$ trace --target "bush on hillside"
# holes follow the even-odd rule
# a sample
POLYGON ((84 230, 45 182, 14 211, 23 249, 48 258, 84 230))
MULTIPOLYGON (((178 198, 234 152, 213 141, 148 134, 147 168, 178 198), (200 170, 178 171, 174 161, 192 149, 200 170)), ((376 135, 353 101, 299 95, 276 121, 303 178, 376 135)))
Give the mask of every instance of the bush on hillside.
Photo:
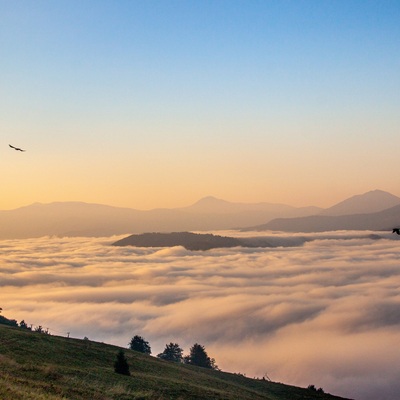
POLYGON ((15 320, 11 320, 5 317, 0 315, 0 324, 11 326, 13 326, 17 327, 18 325, 17 321, 15 320))
MULTIPOLYGON (((0 316, 0 324, 11 326, 18 326, 18 325, 17 321, 13 319, 11 320, 1 315, 0 316)), ((0 306, 0 315, 3 309, 0 306)))
POLYGON ((35 328, 34 329, 35 332, 40 333, 46 334, 50 335, 50 333, 48 329, 49 328, 45 329, 40 325, 35 328))
POLYGON ((114 364, 114 370, 116 373, 129 376, 130 374, 129 366, 123 350, 119 350, 117 354, 117 358, 114 364))
POLYGON ((32 330, 24 320, 22 320, 19 325, 20 328, 28 330, 32 330))
POLYGON ((317 392, 323 394, 324 392, 324 391, 321 387, 317 389, 315 386, 316 385, 309 385, 308 388, 309 390, 317 392))

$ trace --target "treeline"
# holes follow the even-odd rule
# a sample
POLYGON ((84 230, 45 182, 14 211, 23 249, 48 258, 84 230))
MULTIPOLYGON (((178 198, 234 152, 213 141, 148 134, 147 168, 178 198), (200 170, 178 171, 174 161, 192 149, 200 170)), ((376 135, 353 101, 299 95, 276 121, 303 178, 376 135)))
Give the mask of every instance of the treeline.
MULTIPOLYGON (((187 364, 217 370, 219 369, 214 358, 210 358, 207 353, 204 346, 196 343, 191 347, 188 355, 184 356, 183 353, 183 349, 176 343, 172 343, 166 344, 164 351, 156 356, 159 358, 168 361, 187 364)), ((31 324, 30 326, 23 320, 19 323, 14 319, 8 319, 2 315, 0 315, 0 324, 16 327, 27 330, 50 335, 49 329, 44 329, 41 325, 34 327, 31 324)), ((128 345, 131 350, 150 355, 151 353, 151 348, 148 341, 139 335, 135 335, 128 345)), ((122 363, 122 355, 119 355, 120 359, 119 363, 122 363)), ((2 310, 0 306, 0 314, 1 314, 2 310)))
MULTIPOLYGON (((157 357, 164 360, 177 363, 183 363, 216 370, 219 370, 214 358, 209 357, 204 346, 196 343, 191 347, 188 355, 184 356, 183 351, 179 344, 170 342, 169 344, 166 344, 163 352, 158 354, 157 357)), ((151 353, 151 348, 149 342, 139 335, 135 335, 128 345, 130 349, 139 352, 150 355, 151 353)))
MULTIPOLYGON (((28 330, 40 333, 49 334, 50 334, 48 329, 44 329, 41 325, 34 327, 31 324, 30 326, 23 320, 19 323, 14 319, 9 319, 4 316, 0 315, 0 325, 1 324, 9 326, 17 327, 28 330)), ((1 314, 2 310, 1 306, 0 309, 0 313, 1 314)))
MULTIPOLYGON (((183 351, 179 344, 170 342, 169 344, 166 344, 162 353, 157 354, 156 358, 171 362, 186 364, 214 370, 220 370, 216 364, 215 359, 209 357, 204 346, 196 343, 190 348, 188 355, 184 356, 183 351)), ((49 330, 44 328, 40 325, 35 327, 29 325, 23 320, 19 323, 14 319, 7 318, 1 314, 3 309, 0 306, 0 324, 6 325, 23 329, 34 332, 46 334, 50 335, 49 330)), ((148 341, 138 335, 134 335, 128 345, 130 350, 140 352, 144 354, 151 355, 151 347, 148 341)), ((119 374, 130 375, 129 365, 123 350, 121 348, 117 354, 116 360, 114 363, 114 371, 119 374)), ((325 393, 321 387, 317 389, 314 385, 309 385, 308 389, 322 394, 325 393)), ((266 380, 271 381, 266 374, 261 380, 266 380)), ((89 340, 86 336, 83 340, 89 340)), ((238 375, 245 376, 239 373, 238 375)))

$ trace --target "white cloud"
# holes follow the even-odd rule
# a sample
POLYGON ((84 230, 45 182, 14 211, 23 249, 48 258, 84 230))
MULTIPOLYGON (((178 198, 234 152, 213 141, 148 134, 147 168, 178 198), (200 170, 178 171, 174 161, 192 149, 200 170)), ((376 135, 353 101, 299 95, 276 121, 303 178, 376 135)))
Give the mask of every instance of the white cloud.
MULTIPOLYGON (((358 399, 395 399, 399 389, 400 294, 399 242, 396 237, 386 233, 337 232, 313 234, 269 234, 253 240, 267 240, 279 247, 217 249, 205 252, 191 252, 179 247, 163 249, 116 247, 110 245, 118 238, 48 238, 0 241, 0 274, 1 305, 5 316, 49 327, 54 334, 66 334, 126 346, 134 334, 142 335, 151 343, 154 355, 162 350, 167 342, 177 342, 187 350, 195 342, 203 343, 222 369, 262 377, 266 371, 273 380, 303 386, 313 384, 333 393, 358 399)), ((258 233, 246 232, 243 237, 254 238, 258 233)))

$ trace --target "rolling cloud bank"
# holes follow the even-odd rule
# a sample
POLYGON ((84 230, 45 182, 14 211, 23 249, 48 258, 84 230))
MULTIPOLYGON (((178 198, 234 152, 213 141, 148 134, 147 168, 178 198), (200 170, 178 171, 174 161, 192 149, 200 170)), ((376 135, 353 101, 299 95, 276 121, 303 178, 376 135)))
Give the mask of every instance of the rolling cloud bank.
POLYGON ((110 244, 123 237, 93 238, 42 238, 0 241, 0 305, 5 316, 48 327, 51 333, 83 338, 126 346, 134 334, 142 335, 151 343, 153 355, 161 352, 167 342, 177 342, 187 351, 194 342, 202 343, 221 369, 260 377, 267 373, 272 380, 302 386, 313 384, 329 392, 361 400, 394 400, 400 391, 400 252, 400 236, 379 232, 343 232, 300 235, 271 233, 263 236, 258 232, 216 232, 229 236, 239 236, 272 243, 277 247, 215 249, 205 252, 188 251, 182 247, 156 248, 115 247, 110 244))

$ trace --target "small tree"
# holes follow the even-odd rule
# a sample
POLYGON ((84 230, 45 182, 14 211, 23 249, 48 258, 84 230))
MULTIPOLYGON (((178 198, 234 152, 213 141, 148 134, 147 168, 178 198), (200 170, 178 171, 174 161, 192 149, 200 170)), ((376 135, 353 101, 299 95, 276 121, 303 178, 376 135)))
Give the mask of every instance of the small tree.
POLYGON ((39 326, 34 329, 34 331, 40 333, 50 335, 50 333, 47 327, 45 330, 40 324, 39 326))
POLYGON ((183 361, 183 351, 177 343, 174 343, 170 342, 172 343, 166 345, 164 350, 163 353, 158 354, 157 357, 164 360, 180 363, 183 361))
POLYGON ((313 385, 309 385, 308 388, 309 390, 319 392, 317 393, 323 394, 324 392, 323 388, 319 387, 318 390, 315 385, 311 384, 313 385))
POLYGON ((129 376, 130 375, 129 366, 123 350, 119 350, 118 355, 117 353, 117 358, 114 364, 114 370, 116 373, 129 376))
POLYGON ((146 354, 151 354, 151 348, 149 344, 143 337, 136 335, 130 340, 129 347, 132 350, 140 352, 146 354))
POLYGON ((201 345, 196 343, 191 347, 189 355, 184 357, 184 363, 189 364, 211 369, 218 369, 217 365, 215 364, 215 360, 210 358, 207 353, 204 346, 201 345))

